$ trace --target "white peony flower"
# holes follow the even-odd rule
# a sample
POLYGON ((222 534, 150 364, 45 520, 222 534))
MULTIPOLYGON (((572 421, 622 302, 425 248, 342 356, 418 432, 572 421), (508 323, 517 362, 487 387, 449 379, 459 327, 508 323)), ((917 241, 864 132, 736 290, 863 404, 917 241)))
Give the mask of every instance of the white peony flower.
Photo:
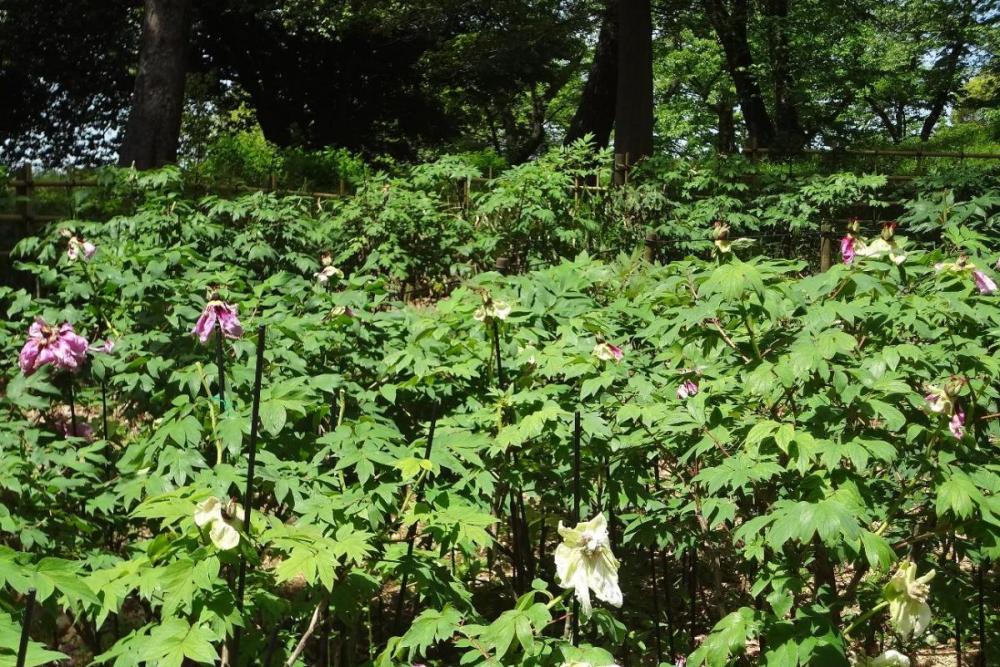
POLYGON ((333 276, 341 280, 344 276, 343 271, 332 265, 326 265, 322 270, 314 274, 314 277, 322 284, 327 283, 333 276))
POLYGON ((859 243, 855 245, 854 254, 863 257, 880 258, 887 255, 892 262, 898 265, 903 263, 906 258, 906 254, 898 250, 894 242, 887 241, 883 238, 879 238, 868 244, 859 243))
POLYGON ((910 667, 910 661, 907 656, 894 650, 889 650, 876 657, 863 656, 855 662, 856 667, 910 667))
POLYGON ((506 320, 512 311, 512 307, 507 302, 500 300, 494 300, 488 297, 484 297, 484 304, 477 308, 474 314, 474 319, 481 322, 491 319, 506 320))
POLYGON ((245 518, 245 514, 243 508, 233 500, 226 504, 216 497, 210 497, 198 504, 195 509, 194 518, 195 523, 200 529, 209 525, 209 537, 216 547, 223 550, 229 550, 234 548, 239 544, 240 538, 239 530, 245 518))
POLYGON ((908 560, 901 562, 896 572, 884 588, 883 595, 889 602, 890 616, 891 623, 899 634, 905 638, 922 634, 927 628, 931 620, 931 610, 927 602, 929 591, 929 583, 935 575, 934 569, 920 577, 916 577, 917 565, 908 560))
POLYGON ((573 528, 567 528, 560 522, 558 530, 563 539, 556 549, 554 557, 560 584, 563 588, 574 590, 584 616, 589 616, 592 611, 590 596, 591 589, 598 599, 617 607, 622 605, 623 599, 618 580, 619 564, 611 550, 605 517, 601 513, 589 521, 579 523, 573 528))

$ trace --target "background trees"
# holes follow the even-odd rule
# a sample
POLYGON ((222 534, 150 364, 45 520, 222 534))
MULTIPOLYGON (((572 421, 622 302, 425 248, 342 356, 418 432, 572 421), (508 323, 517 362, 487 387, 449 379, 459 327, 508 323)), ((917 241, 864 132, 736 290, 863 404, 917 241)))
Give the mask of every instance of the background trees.
MULTIPOLYGON (((447 150, 491 150, 511 164, 526 160, 546 146, 591 134, 598 146, 609 142, 618 115, 617 151, 640 155, 654 149, 678 153, 730 152, 743 145, 785 148, 930 141, 943 126, 973 123, 977 142, 998 137, 995 88, 998 0, 853 0, 843 3, 808 0, 589 0, 362 1, 317 3, 221 0, 163 14, 161 40, 141 39, 146 16, 158 17, 131 0, 83 0, 72 9, 51 3, 6 0, 0 23, 0 85, 7 103, 0 113, 0 136, 5 163, 31 156, 45 163, 107 163, 119 152, 121 161, 145 166, 171 160, 176 143, 183 157, 196 156, 219 136, 235 129, 257 128, 265 139, 279 146, 342 148, 368 155, 410 159, 447 150), (185 108, 178 142, 176 112, 181 69, 186 72, 185 108), (165 148, 137 148, 139 136, 167 142, 165 148), (128 122, 146 129, 128 133, 128 122)), ((149 7, 185 7, 183 0, 148 0, 149 7)))

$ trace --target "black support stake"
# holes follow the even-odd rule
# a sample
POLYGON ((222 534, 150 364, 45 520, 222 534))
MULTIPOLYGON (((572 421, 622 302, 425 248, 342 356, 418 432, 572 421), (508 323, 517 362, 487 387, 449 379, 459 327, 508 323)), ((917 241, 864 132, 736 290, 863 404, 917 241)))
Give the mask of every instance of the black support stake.
POLYGON ((29 640, 29 628, 31 623, 36 596, 36 590, 33 588, 29 588, 23 614, 22 628, 17 656, 16 667, 24 667, 26 659, 29 640))
POLYGON ((988 567, 989 561, 984 559, 977 567, 978 627, 979 637, 979 663, 980 667, 986 667, 987 644, 985 626, 985 605, 984 582, 984 567, 988 567))
MULTIPOLYGON (((573 519, 574 525, 580 522, 581 498, 580 452, 581 446, 581 418, 580 413, 577 409, 574 414, 573 449, 573 519)), ((572 637, 573 645, 577 646, 579 642, 579 601, 574 597, 572 616, 572 637)))
POLYGON ((70 407, 70 424, 71 428, 70 433, 70 437, 77 437, 78 433, 77 426, 77 420, 76 415, 74 378, 71 373, 68 377, 69 409, 70 407))
POLYGON ((108 419, 107 398, 107 391, 106 380, 102 380, 101 385, 102 413, 102 432, 105 440, 109 439, 108 419))
POLYGON ((655 548, 651 545, 649 548, 649 557, 652 581, 652 588, 654 615, 654 635, 656 654, 656 660, 658 665, 662 660, 662 650, 660 620, 660 603, 656 569, 655 548))
MULTIPOLYGON (((408 583, 408 571, 404 571, 401 579, 399 592, 396 602, 394 627, 399 631, 403 610, 406 590, 408 583)), ((437 414, 436 406, 432 413, 424 454, 424 460, 429 459, 431 452, 436 428, 437 414)), ((407 542, 406 563, 412 558, 415 543, 416 523, 408 526, 406 538, 407 542)), ((424 478, 421 478, 414 493, 414 503, 420 498, 422 491, 424 478)))
MULTIPOLYGON (((258 328, 258 336, 256 352, 256 362, 248 458, 248 463, 245 492, 242 500, 244 515, 244 526, 249 536, 251 528, 251 515, 253 500, 253 489, 262 383, 262 377, 264 362, 265 339, 266 327, 262 323, 258 328)), ((244 600, 246 569, 246 559, 245 552, 241 550, 240 562, 237 582, 236 599, 237 609, 242 613, 244 605, 244 600)), ((234 633, 231 661, 234 666, 238 664, 241 635, 241 627, 237 626, 234 633)), ((221 335, 218 349, 221 361, 221 335)), ((220 392, 221 388, 222 373, 220 365, 220 392)))

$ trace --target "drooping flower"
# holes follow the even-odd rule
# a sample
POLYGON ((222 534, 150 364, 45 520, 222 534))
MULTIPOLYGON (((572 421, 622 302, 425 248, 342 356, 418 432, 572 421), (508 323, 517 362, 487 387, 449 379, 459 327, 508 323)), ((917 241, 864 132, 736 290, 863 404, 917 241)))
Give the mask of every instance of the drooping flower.
POLYGON ((844 264, 850 264, 854 261, 856 253, 855 252, 855 237, 849 233, 842 238, 840 242, 842 258, 844 264))
POLYGON ((718 220, 714 224, 714 229, 713 231, 715 250, 718 254, 726 254, 731 252, 731 243, 729 239, 730 225, 718 220))
POLYGON ((611 361, 618 362, 622 360, 624 355, 622 348, 606 342, 603 343, 599 343, 594 347, 592 355, 603 361, 611 361))
POLYGON ((490 319, 505 320, 510 314, 512 310, 511 306, 505 301, 497 299, 493 299, 485 294, 483 297, 484 301, 482 305, 477 308, 473 316, 476 321, 484 322, 490 319))
POLYGON ((239 544, 240 538, 239 531, 243 524, 245 517, 245 513, 241 505, 232 500, 226 503, 215 497, 209 497, 196 506, 194 514, 195 524, 200 528, 209 526, 209 537, 216 547, 223 550, 229 550, 234 548, 239 544))
POLYGON ((946 390, 934 385, 929 384, 925 386, 927 392, 925 399, 931 411, 935 413, 951 413, 953 404, 950 396, 946 390))
POLYGON ((894 263, 898 265, 903 263, 906 258, 906 254, 898 250, 896 245, 890 236, 890 241, 883 238, 879 238, 868 244, 858 242, 853 253, 857 256, 877 259, 886 256, 894 263))
POLYGON ((618 580, 618 562, 611 550, 605 517, 602 512, 589 521, 579 523, 573 528, 567 528, 560 522, 558 529, 563 541, 557 546, 554 557, 561 587, 574 590, 584 616, 589 616, 592 611, 590 594, 592 590, 598 599, 617 607, 622 605, 623 599, 618 580))
POLYGON ((935 575, 935 571, 931 570, 919 578, 917 576, 917 565, 911 561, 907 560, 901 562, 896 572, 884 588, 883 595, 889 602, 890 620, 896 631, 903 637, 918 636, 925 631, 931 620, 931 611, 927 601, 930 590, 929 583, 935 575))
POLYGON ((324 284, 328 282, 333 276, 341 280, 344 276, 343 271, 332 265, 325 265, 321 271, 314 273, 314 276, 319 283, 324 284))
POLYGON ((350 307, 344 306, 336 306, 330 310, 329 315, 330 318, 345 317, 354 317, 355 313, 350 307))
POLYGON ((68 258, 72 261, 75 261, 81 257, 86 261, 90 260, 96 252, 96 247, 91 241, 82 241, 73 235, 69 239, 67 253, 68 258))
POLYGON ((852 663, 858 667, 910 667, 910 661, 907 656, 894 650, 888 650, 881 654, 873 657, 864 656, 852 663))
POLYGON ((237 307, 214 298, 207 303, 191 333, 197 335, 202 343, 207 343, 217 325, 225 337, 234 339, 243 336, 243 329, 237 315, 237 307))
POLYGON ((699 385, 689 379, 683 382, 677 389, 677 396, 680 400, 684 400, 691 396, 693 396, 697 394, 699 390, 699 385))
POLYGON ((85 360, 89 341, 76 333, 70 323, 64 323, 58 327, 49 326, 42 318, 36 318, 29 330, 29 336, 19 355, 19 365, 24 376, 30 375, 46 364, 51 364, 63 370, 75 371, 85 360))
POLYGON ((956 408, 949 423, 949 430, 956 439, 961 440, 965 434, 965 412, 959 407, 956 408))
POLYGON ((981 294, 990 294, 997 290, 997 285, 990 277, 980 270, 974 268, 973 273, 973 278, 977 288, 981 294))
POLYGON ((882 237, 885 241, 890 241, 894 238, 895 231, 898 225, 898 222, 894 220, 883 222, 882 237))
POLYGON ((934 267, 937 272, 948 271, 946 272, 961 273, 971 272, 974 283, 979 292, 984 295, 991 294, 997 290, 997 284, 991 277, 981 270, 978 269, 975 264, 969 261, 967 256, 962 253, 955 262, 940 262, 935 264, 934 267))

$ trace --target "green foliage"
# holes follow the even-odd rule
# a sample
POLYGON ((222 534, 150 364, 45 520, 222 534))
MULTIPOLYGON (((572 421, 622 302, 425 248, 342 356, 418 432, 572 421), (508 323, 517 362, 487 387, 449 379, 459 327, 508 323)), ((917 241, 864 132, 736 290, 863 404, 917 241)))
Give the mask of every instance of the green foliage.
MULTIPOLYGON (((889 621, 876 607, 892 568, 905 556, 938 570, 929 599, 938 633, 957 612, 967 633, 975 605, 945 606, 946 592, 973 599, 966 568, 1000 557, 1000 439, 996 295, 979 294, 970 274, 934 269, 962 253, 994 279, 993 192, 976 201, 928 197, 914 202, 897 238, 907 258, 902 265, 871 257, 813 275, 802 260, 770 258, 743 247, 712 259, 707 240, 670 264, 645 263, 634 251, 604 261, 593 254, 629 248, 650 219, 696 242, 720 210, 740 233, 784 225, 803 228, 838 209, 841 198, 878 197, 880 178, 843 176, 807 179, 797 193, 744 200, 736 164, 729 171, 667 170, 658 196, 649 183, 577 201, 570 186, 597 169, 580 147, 498 174, 492 189, 464 199, 464 183, 482 172, 467 159, 446 158, 403 174, 370 176, 354 198, 324 204, 272 194, 189 199, 179 170, 125 176, 115 187, 136 209, 105 223, 69 220, 19 245, 20 266, 39 277, 41 296, 5 288, 0 294, 9 317, 0 324, 0 529, 0 661, 6 660, 26 589, 38 588, 42 619, 71 615, 99 665, 213 663, 238 626, 243 626, 241 664, 287 661, 314 618, 317 625, 298 664, 316 664, 321 636, 356 664, 507 665, 554 667, 575 661, 601 666, 655 651, 649 555, 674 603, 658 621, 665 662, 687 655, 691 664, 843 664, 889 621), (572 508, 573 414, 581 414, 582 514, 606 514, 625 601, 620 611, 598 603, 575 648, 564 632, 572 595, 558 587, 552 555, 572 508), (234 550, 221 551, 193 519, 199 502, 243 493, 257 324, 268 325, 253 515, 234 550), (71 378, 47 367, 25 378, 15 362, 28 325, 35 316, 71 324, 93 341, 114 339, 112 353, 91 352, 85 369, 71 378), (189 334, 211 291, 237 306, 247 335, 224 343, 227 400, 220 402, 215 351, 189 334), (464 277, 445 297, 408 302, 396 297, 399 285, 433 285, 447 275, 464 277), (956 437, 948 415, 930 410, 927 385, 944 387, 965 415, 965 431, 956 437), (65 437, 60 429, 72 380, 77 414, 99 438, 65 437), (68 260, 64 227, 99 247, 91 262, 68 260), (509 253, 522 274, 479 272, 499 252, 509 253), (242 556, 247 564, 245 608, 239 612, 232 585, 242 556), (505 319, 475 317, 487 299, 512 306, 505 319), (345 275, 318 281, 323 249, 345 275), (623 348, 621 362, 600 360, 594 347, 606 342, 623 348), (719 192, 707 208, 676 193, 719 192), (102 427, 102 392, 107 392, 108 430, 102 427), (684 381, 697 383, 697 394, 677 393, 684 381), (656 217, 677 202, 675 219, 656 217), (497 353, 507 385, 498 386, 497 353), (705 637, 688 643, 688 627, 705 637)), ((893 644, 911 654, 928 640, 922 636, 893 644)))

